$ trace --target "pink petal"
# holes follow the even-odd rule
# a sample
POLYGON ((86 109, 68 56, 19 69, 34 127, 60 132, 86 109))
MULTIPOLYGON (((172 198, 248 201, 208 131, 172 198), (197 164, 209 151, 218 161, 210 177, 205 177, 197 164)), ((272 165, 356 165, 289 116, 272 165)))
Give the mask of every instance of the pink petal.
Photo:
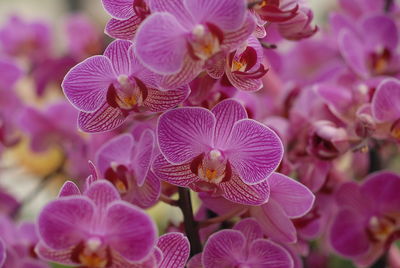
POLYGON ((252 243, 249 250, 250 254, 247 263, 252 265, 250 267, 258 268, 262 268, 266 267, 271 268, 290 268, 294 267, 294 263, 289 253, 282 247, 270 241, 263 239, 258 239, 252 243))
POLYGON ((204 61, 200 60, 195 61, 187 54, 186 53, 183 59, 183 65, 181 69, 177 73, 169 75, 164 76, 161 82, 161 86, 168 89, 174 89, 178 87, 189 83, 196 78, 196 77, 203 69, 204 61))
POLYGON ((143 106, 147 107, 151 112, 162 112, 175 107, 185 101, 190 94, 190 90, 188 86, 184 86, 179 89, 175 90, 162 91, 152 88, 148 88, 148 95, 143 104, 143 106))
POLYGON ((193 16, 195 21, 201 23, 209 22, 217 26, 225 31, 231 31, 236 30, 243 25, 247 12, 246 5, 246 1, 240 0, 221 0, 217 1, 201 0, 185 0, 186 7, 193 16))
POLYGON ((175 73, 181 70, 187 48, 186 41, 184 37, 185 31, 173 15, 163 12, 161 13, 155 13, 146 18, 146 19, 140 26, 135 37, 135 51, 138 58, 146 67, 155 72, 161 74, 170 74, 175 73))
POLYGON ((142 21, 142 19, 135 15, 134 15, 130 18, 125 20, 111 19, 109 21, 106 25, 105 29, 105 33, 111 37, 119 39, 128 40, 132 40, 134 37, 137 30, 139 26, 142 21))
POLYGON ((81 193, 78 187, 74 182, 70 181, 66 181, 62 187, 61 188, 59 192, 58 197, 62 197, 76 195, 81 195, 81 193))
POLYGON ((238 120, 247 118, 247 113, 243 106, 237 101, 232 99, 228 99, 221 102, 214 107, 211 111, 215 115, 216 121, 214 136, 214 146, 217 147, 219 146, 224 147, 228 139, 231 134, 233 126, 238 120))
POLYGON ((330 241, 334 249, 339 253, 345 256, 351 257, 355 256, 360 255, 367 252, 370 246, 370 244, 367 233, 365 229, 364 221, 364 217, 353 210, 346 209, 341 211, 337 214, 330 231, 330 241))
POLYGON ((131 163, 134 144, 135 143, 132 135, 128 134, 123 134, 113 138, 101 146, 98 151, 96 157, 96 164, 100 171, 103 176, 108 168, 110 167, 112 162, 123 165, 130 165, 131 163))
POLYGON ((112 16, 119 19, 127 19, 131 17, 134 13, 133 6, 133 0, 102 0, 103 6, 106 11, 112 16))
POLYGON ((373 96, 371 104, 372 104, 372 113, 375 119, 381 122, 388 122, 396 120, 400 118, 400 84, 399 80, 395 79, 384 79, 378 86, 377 90, 373 96))
POLYGON ((240 28, 234 31, 225 32, 223 41, 220 47, 226 51, 230 51, 235 48, 236 48, 244 43, 251 35, 254 31, 256 26, 256 24, 253 17, 249 13, 245 21, 240 28))
POLYGON ((157 247, 161 250, 163 254, 163 258, 161 262, 157 268, 173 268, 171 267, 181 268, 185 267, 185 265, 189 257, 190 249, 190 245, 188 240, 183 234, 175 232, 171 232, 160 237, 157 243, 157 247))
POLYGON ((399 193, 400 189, 400 176, 395 173, 387 171, 383 171, 375 173, 368 176, 363 184, 360 189, 363 199, 372 199, 374 202, 373 206, 376 207, 378 213, 387 214, 395 214, 400 212, 400 197, 399 193))
POLYGON ((227 70, 226 74, 228 78, 230 83, 235 87, 240 90, 249 91, 256 91, 260 90, 263 86, 263 84, 261 78, 255 78, 247 77, 244 75, 237 74, 227 70))
POLYGON ((6 255, 6 248, 4 243, 2 239, 0 237, 0 267, 3 267, 4 261, 5 263, 6 255))
POLYGON ((189 29, 190 29, 194 26, 193 17, 188 11, 184 2, 184 0, 171 0, 167 1, 161 0, 152 0, 150 1, 149 2, 150 10, 153 12, 167 12, 171 14, 178 20, 180 24, 185 26, 189 29))
POLYGON ((161 185, 159 180, 152 171, 149 171, 142 186, 132 185, 131 196, 123 199, 128 201, 133 204, 140 206, 142 208, 148 208, 152 206, 157 202, 160 195, 161 185))
POLYGON ((39 242, 35 248, 35 252, 39 257, 39 258, 43 260, 74 266, 78 264, 72 260, 72 256, 74 247, 62 250, 55 250, 47 247, 41 242, 39 242))
POLYGON ((374 15, 366 18, 362 23, 362 28, 364 32, 363 38, 365 38, 365 46, 368 46, 370 50, 374 51, 378 47, 383 47, 392 51, 396 50, 398 44, 399 38, 398 33, 398 29, 394 21, 390 17, 383 15, 374 15))
POLYGON ((110 131, 122 125, 126 118, 122 113, 120 109, 109 106, 107 102, 104 102, 99 109, 94 112, 90 113, 80 112, 78 118, 78 126, 82 131, 90 133, 94 133, 110 131))
POLYGON ((70 102, 79 110, 87 112, 92 112, 98 109, 104 102, 106 98, 106 94, 110 84, 112 83, 116 76, 113 69, 110 59, 104 56, 94 56, 85 60, 74 67, 67 73, 62 84, 64 93, 70 102))
POLYGON ((188 261, 190 262, 188 262, 186 267, 189 268, 204 268, 202 262, 202 253, 200 253, 195 255, 188 261))
POLYGON ((91 184, 89 189, 88 189, 84 192, 84 196, 85 195, 91 199, 96 204, 97 208, 102 209, 100 210, 105 210, 108 205, 112 202, 118 200, 120 200, 120 196, 117 190, 109 181, 105 180, 98 180, 91 184))
POLYGON ((205 66, 205 68, 207 72, 211 77, 215 79, 219 79, 224 75, 225 71, 226 59, 226 55, 224 52, 220 52, 215 55, 206 61, 205 66))
POLYGON ((150 130, 145 130, 142 134, 140 138, 135 147, 135 155, 133 159, 132 158, 133 163, 132 164, 138 186, 142 186, 144 182, 148 172, 150 168, 152 158, 152 154, 154 147, 154 133, 150 130))
POLYGON ((177 186, 186 187, 192 183, 198 180, 198 177, 191 170, 189 163, 178 165, 171 165, 161 154, 156 157, 153 163, 153 169, 156 176, 162 180, 177 186))
POLYGON ((45 245, 53 249, 64 250, 76 245, 80 242, 85 239, 87 231, 94 216, 95 207, 93 203, 87 198, 83 196, 73 196, 69 197, 65 197, 51 202, 46 205, 41 212, 38 219, 38 231, 41 238, 45 245))
POLYGON ((234 170, 236 170, 244 182, 248 184, 255 184, 260 182, 266 178, 278 167, 283 155, 283 146, 277 134, 269 128, 259 122, 249 119, 242 119, 235 123, 226 146, 227 147, 226 152, 234 170))
POLYGON ((277 202, 282 208, 285 212, 289 218, 298 218, 303 216, 308 213, 311 209, 314 203, 315 197, 313 193, 306 187, 302 184, 282 174, 278 173, 274 173, 267 179, 271 190, 270 198, 277 202))
POLYGON ((128 41, 122 40, 116 40, 109 44, 104 52, 104 56, 108 57, 110 60, 112 64, 117 75, 125 74, 126 75, 130 75, 130 63, 128 55, 128 51, 132 43, 128 41))
POLYGON ((208 151, 212 147, 213 134, 215 126, 215 117, 210 111, 203 108, 198 108, 186 107, 172 110, 166 112, 159 117, 157 129, 159 147, 165 158, 170 162, 174 164, 182 164, 191 160, 204 152, 208 151))
POLYGON ((265 181, 258 184, 250 185, 244 184, 240 178, 239 178, 237 174, 233 174, 230 180, 226 182, 222 182, 218 185, 222 191, 222 195, 227 199, 233 202, 248 205, 260 205, 264 203, 268 200, 269 196, 269 184, 265 181))
POLYGON ((205 192, 200 192, 199 195, 200 199, 201 199, 204 206, 218 214, 221 215, 233 212, 235 210, 239 212, 235 215, 239 215, 248 210, 248 206, 243 205, 229 201, 221 196, 215 197, 205 192))
POLYGON ((244 248, 246 244, 246 239, 242 233, 238 231, 234 230, 222 230, 210 236, 205 246, 203 251, 202 262, 205 268, 230 267, 234 267, 244 258, 244 248))
POLYGON ((237 230, 241 232, 247 239, 250 242, 260 238, 263 238, 263 232, 260 226, 254 218, 246 218, 237 223, 232 229, 237 230))
POLYGON ((107 237, 109 245, 126 259, 130 261, 141 261, 151 253, 156 241, 156 229, 155 225, 146 213, 134 206, 122 201, 116 201, 109 207, 108 207, 105 225, 107 232, 107 237))
POLYGON ((293 243, 297 241, 296 230, 293 224, 287 216, 283 209, 279 205, 278 203, 271 199, 268 202, 260 207, 252 207, 250 210, 252 216, 257 219, 265 235, 276 241, 283 243, 293 243))
POLYGON ((356 36, 346 29, 345 29, 340 32, 338 43, 340 52, 341 52, 342 56, 351 69, 359 75, 365 77, 369 74, 366 65, 366 54, 363 45, 360 40, 356 36))
POLYGON ((366 198, 361 194, 360 190, 360 186, 355 182, 348 182, 341 184, 335 193, 334 197, 335 197, 336 201, 340 208, 344 208, 357 211, 363 214, 367 214, 370 210, 370 208, 373 204, 374 195, 366 198))

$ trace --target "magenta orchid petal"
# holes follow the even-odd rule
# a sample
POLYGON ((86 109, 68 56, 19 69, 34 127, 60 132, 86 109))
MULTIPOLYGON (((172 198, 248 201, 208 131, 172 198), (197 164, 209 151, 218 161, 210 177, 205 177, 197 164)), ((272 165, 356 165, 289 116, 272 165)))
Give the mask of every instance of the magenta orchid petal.
POLYGON ((248 184, 256 184, 267 178, 278 166, 283 156, 283 146, 277 134, 269 128, 262 124, 256 121, 248 119, 242 119, 235 123, 230 136, 226 145, 227 149, 226 151, 233 168, 233 169, 237 171, 243 181, 248 184))
POLYGON ((119 108, 114 108, 108 105, 108 103, 104 102, 99 109, 93 112, 89 113, 84 112, 80 112, 78 116, 78 125, 81 130, 88 133, 96 133, 110 131, 122 125, 126 118, 119 108))
POLYGON ((238 231, 234 230, 224 230, 210 236, 204 248, 202 258, 202 262, 205 268, 231 267, 235 267, 243 258, 244 260, 243 252, 244 248, 246 244, 246 239, 242 233, 238 231))
POLYGON ((153 163, 153 169, 156 176, 162 180, 177 186, 186 187, 195 181, 199 180, 197 176, 191 171, 190 164, 186 163, 178 165, 172 165, 166 160, 162 154, 161 154, 156 157, 153 163))
POLYGON ((246 237, 248 241, 252 241, 258 239, 263 238, 263 232, 260 226, 254 218, 246 218, 237 223, 233 228, 234 230, 238 230, 239 231, 246 237))
POLYGON ((246 1, 242 0, 222 0, 218 1, 200 0, 185 0, 184 2, 187 8, 193 16, 195 21, 203 23, 208 22, 212 23, 219 26, 222 30, 226 30, 230 31, 237 30, 243 24, 246 17, 246 1))
POLYGON ((79 264, 77 263, 72 260, 72 256, 74 247, 71 247, 67 249, 61 250, 55 250, 48 247, 43 244, 45 243, 40 242, 36 245, 35 249, 35 253, 40 257, 38 258, 48 261, 66 264, 67 265, 75 266, 79 264))
POLYGON ((143 106, 147 107, 151 112, 161 112, 175 107, 185 101, 190 94, 190 90, 188 86, 183 86, 176 90, 161 91, 153 88, 148 88, 148 95, 144 102, 143 101, 143 106))
POLYGON ((296 230, 291 220, 287 216, 283 209, 280 207, 278 203, 271 199, 267 203, 258 208, 251 208, 252 212, 251 215, 258 220, 262 229, 266 235, 275 241, 286 243, 293 243, 297 241, 296 230))
POLYGON ((86 190, 84 194, 91 199, 95 203, 97 208, 101 210, 105 210, 109 204, 113 202, 114 201, 120 200, 120 196, 118 192, 114 186, 109 182, 105 180, 99 180, 91 184, 90 188, 86 190))
POLYGON ((273 173, 267 180, 269 184, 271 193, 270 194, 270 198, 277 202, 282 208, 285 212, 289 218, 298 218, 303 216, 309 212, 314 204, 315 196, 307 187, 300 183, 282 174, 278 173, 273 173))
POLYGON ((141 24, 135 37, 136 47, 135 45, 136 54, 139 59, 146 67, 155 72, 162 74, 170 74, 178 72, 182 67, 183 60, 185 56, 186 46, 186 42, 184 37, 185 31, 173 15, 168 13, 160 12, 151 15, 141 24))
POLYGON ((100 173, 104 175, 106 171, 110 166, 113 162, 117 164, 129 165, 131 162, 131 156, 133 148, 135 143, 132 135, 128 134, 124 134, 114 138, 110 140, 101 147, 98 151, 96 158, 96 164, 100 172, 100 173))
POLYGON ((204 66, 206 70, 208 75, 215 79, 219 79, 223 76, 225 72, 226 59, 226 55, 224 52, 220 52, 215 55, 206 61, 205 66, 204 66))
POLYGON ((263 239, 259 239, 252 242, 249 249, 250 254, 249 255, 247 263, 252 265, 250 267, 259 268, 267 267, 270 268, 290 268, 294 267, 293 260, 288 252, 282 247, 270 241, 263 239))
POLYGON ((363 38, 365 38, 365 45, 373 51, 378 47, 384 47, 392 51, 396 50, 399 40, 398 29, 395 23, 392 19, 387 16, 381 15, 374 15, 376 16, 371 16, 367 18, 363 21, 361 26, 363 31, 368 34, 363 35, 363 38))
POLYGON ((128 55, 128 51, 130 47, 133 44, 129 41, 121 40, 115 40, 107 46, 106 50, 104 52, 104 56, 108 57, 110 60, 117 75, 122 75, 120 74, 129 75, 130 73, 130 63, 128 55))
POLYGON ((202 263, 202 253, 200 253, 195 255, 188 261, 188 262, 186 266, 188 268, 204 268, 203 264, 202 263))
POLYGON ((365 227, 364 222, 365 218, 354 210, 344 209, 339 212, 334 221, 331 228, 330 235, 330 240, 334 249, 339 253, 345 256, 355 256, 360 255, 367 252, 370 246, 370 244, 367 232, 365 231, 365 227))
POLYGON ((237 215, 239 215, 248 210, 248 206, 244 205, 243 205, 229 201, 221 196, 219 196, 215 197, 205 192, 200 192, 199 195, 200 199, 201 199, 204 206, 216 213, 221 215, 229 213, 232 213, 233 211, 237 211, 237 215))
POLYGON ((136 176, 136 181, 138 186, 142 186, 145 181, 147 175, 151 166, 152 154, 154 147, 154 133, 150 130, 145 130, 142 134, 140 138, 135 147, 135 155, 132 161, 133 161, 132 165, 136 176))
POLYGON ((106 94, 110 84, 116 78, 110 59, 104 56, 94 56, 89 58, 72 68, 66 75, 62 84, 64 93, 70 102, 79 110, 87 112, 92 112, 100 108, 106 99, 106 94))
POLYGON ((256 91, 260 90, 263 86, 262 80, 258 78, 249 78, 245 76, 242 76, 238 74, 231 72, 226 72, 228 78, 234 87, 238 88, 238 89, 251 92, 252 91, 256 91))
POLYGON ((368 176, 365 181, 363 185, 360 187, 360 191, 363 198, 362 200, 373 197, 374 202, 373 206, 376 207, 377 213, 394 214, 398 213, 400 210, 399 203, 400 205, 400 198, 399 194, 400 186, 400 176, 396 173, 385 171, 374 173, 368 176))
POLYGON ((192 108, 186 107, 168 111, 160 116, 157 131, 160 150, 166 159, 173 164, 182 164, 189 161, 204 152, 210 149, 212 145, 211 142, 213 137, 215 124, 215 117, 210 111, 202 108, 192 108))
POLYGON ((0 237, 0 267, 3 267, 3 265, 6 259, 6 248, 4 243, 2 239, 0 237))
POLYGON ((215 116, 216 120, 215 130, 214 135, 214 146, 219 147, 219 146, 224 147, 224 146, 232 132, 232 129, 236 121, 247 118, 247 113, 243 106, 237 101, 232 99, 228 99, 221 102, 214 107, 211 111, 215 116))
POLYGON ((77 185, 71 181, 66 181, 61 188, 59 192, 58 197, 62 197, 76 195, 80 195, 81 193, 77 185))
POLYGON ((362 213, 369 211, 369 207, 373 205, 374 202, 368 196, 364 197, 360 191, 360 186, 355 182, 348 182, 342 184, 335 193, 335 198, 340 207, 347 209, 356 210, 362 213))
POLYGON ((150 2, 149 0, 149 5, 152 12, 167 12, 171 14, 183 25, 187 25, 188 27, 192 25, 193 25, 193 17, 188 11, 184 2, 184 0, 171 0, 167 2, 162 0, 151 0, 150 2))
POLYGON ((149 171, 142 186, 132 185, 132 192, 131 196, 125 199, 130 202, 143 208, 148 208, 152 206, 157 202, 160 195, 161 190, 161 186, 160 181, 155 175, 152 171, 149 171))
POLYGON ((251 205, 260 205, 264 203, 268 200, 270 192, 269 186, 267 181, 262 182, 258 184, 248 185, 243 182, 238 176, 237 174, 233 174, 230 180, 226 182, 221 182, 219 186, 222 192, 222 195, 227 199, 233 202, 242 204, 251 205))
POLYGON ((110 246, 125 258, 130 261, 138 261, 142 260, 149 255, 156 242, 156 229, 154 224, 149 217, 145 213, 134 206, 121 201, 116 201, 108 207, 105 222, 108 242, 110 246))
POLYGON ((188 240, 183 234, 175 232, 171 232, 161 236, 157 243, 157 247, 162 251, 163 257, 162 261, 158 266, 158 268, 173 268, 171 267, 181 268, 185 267, 185 265, 189 257, 190 249, 190 245, 188 240))
POLYGON ((119 19, 127 19, 131 17, 134 13, 133 6, 133 0, 102 0, 103 5, 106 11, 112 16, 119 19))
POLYGON ((86 237, 87 233, 86 233, 95 212, 95 207, 94 203, 86 197, 78 196, 69 196, 52 202, 46 205, 39 216, 38 223, 39 228, 38 229, 39 234, 46 246, 56 250, 67 249, 72 246, 77 244, 86 237))
POLYGON ((339 38, 339 49, 344 59, 349 66, 355 72, 360 76, 365 77, 368 75, 368 71, 366 65, 365 59, 366 55, 363 45, 359 39, 353 33, 346 29, 341 31, 339 38))
POLYGON ((252 16, 249 14, 246 19, 245 23, 238 29, 234 31, 229 31, 225 33, 224 34, 224 38, 223 42, 221 46, 225 49, 230 50, 245 42, 254 31, 256 26, 256 24, 252 16))
POLYGON ((109 21, 106 25, 105 29, 105 33, 111 37, 126 40, 132 40, 134 37, 137 30, 139 26, 142 21, 142 19, 135 15, 134 14, 131 18, 124 20, 120 20, 112 18, 109 21))
POLYGON ((172 89, 176 88, 182 85, 187 84, 190 82, 202 71, 204 63, 203 61, 193 61, 189 54, 186 54, 183 58, 183 65, 181 69, 177 73, 169 75, 165 75, 161 81, 161 86, 165 88, 172 89))
POLYGON ((372 99, 371 105, 372 109, 372 113, 375 119, 381 122, 388 122, 400 119, 400 81, 396 79, 385 79, 379 84, 377 89, 372 99))

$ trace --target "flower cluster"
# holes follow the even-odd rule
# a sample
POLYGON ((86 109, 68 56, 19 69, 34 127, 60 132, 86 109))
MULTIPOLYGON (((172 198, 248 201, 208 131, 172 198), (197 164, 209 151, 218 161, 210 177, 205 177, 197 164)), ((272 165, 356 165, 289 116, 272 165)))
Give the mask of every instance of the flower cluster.
POLYGON ((105 33, 114 40, 107 42, 87 17, 74 14, 64 22, 64 35, 68 41, 64 53, 52 52, 52 28, 44 22, 28 22, 14 15, 0 30, 0 153, 17 151, 16 158, 50 155, 45 161, 56 162, 43 178, 40 187, 55 177, 64 182, 58 196, 42 207, 34 223, 15 223, 24 207, 35 196, 36 192, 19 201, 0 187, 0 267, 48 267, 53 263, 74 267, 101 268, 231 268, 257 267, 288 268, 342 266, 345 258, 358 267, 375 267, 383 262, 400 268, 400 249, 395 242, 400 236, 400 176, 398 168, 400 133, 400 66, 399 62, 400 6, 391 0, 337 0, 336 12, 329 12, 329 22, 316 27, 313 21, 313 12, 303 0, 102 0, 102 5, 111 18, 105 26, 105 33), (177 217, 168 215, 170 207, 178 207, 181 213, 177 217))

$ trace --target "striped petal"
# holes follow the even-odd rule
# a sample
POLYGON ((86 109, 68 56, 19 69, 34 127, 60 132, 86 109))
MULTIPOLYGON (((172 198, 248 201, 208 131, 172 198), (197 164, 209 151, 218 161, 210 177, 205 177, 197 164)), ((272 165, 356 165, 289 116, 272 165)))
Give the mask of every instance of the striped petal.
POLYGON ((136 176, 136 181, 138 186, 142 186, 144 182, 149 171, 151 165, 152 155, 154 147, 154 136, 153 131, 149 130, 145 130, 142 134, 140 138, 135 147, 135 155, 132 161, 132 166, 136 176))
POLYGON ((152 206, 157 202, 160 195, 161 185, 159 180, 152 171, 149 171, 142 186, 138 186, 133 183, 132 188, 130 191, 129 197, 125 197, 123 198, 131 203, 141 207, 142 208, 148 208, 152 206))
POLYGON ((232 130, 231 135, 226 145, 226 152, 234 170, 238 173, 243 181, 248 184, 255 184, 265 179, 278 167, 283 155, 283 146, 281 140, 274 131, 262 124, 256 121, 249 119, 243 119, 236 122, 232 130))
POLYGON ((62 83, 62 87, 66 96, 71 103, 79 110, 87 112, 92 112, 98 109, 104 102, 106 98, 106 94, 110 84, 111 84, 116 77, 110 59, 104 56, 94 56, 85 60, 74 67, 67 73, 62 83))
POLYGON ((133 16, 126 20, 110 19, 106 25, 105 29, 105 33, 111 37, 119 39, 128 40, 133 40, 134 37, 137 30, 139 26, 142 21, 142 19, 135 15, 133 15, 133 16))
POLYGON ((115 40, 108 45, 104 52, 104 56, 108 57, 110 59, 114 69, 117 75, 121 75, 122 74, 126 75, 130 75, 130 63, 128 55, 128 51, 132 43, 128 41, 124 40, 115 40))
POLYGON ((181 268, 185 267, 185 265, 189 257, 190 251, 190 245, 188 240, 183 234, 175 232, 171 232, 160 237, 157 243, 157 247, 161 250, 163 254, 163 258, 160 264, 159 264, 158 268, 181 268))
POLYGON ((134 0, 102 0, 103 6, 106 11, 112 16, 119 19, 127 19, 131 17, 134 13, 133 4, 134 0))
POLYGON ((190 93, 190 90, 188 86, 183 86, 176 90, 163 91, 151 88, 148 88, 148 95, 144 102, 143 101, 143 106, 147 107, 151 112, 162 112, 177 106, 186 100, 190 93))
POLYGON ((78 125, 81 130, 88 133, 96 133, 110 131, 118 127, 125 121, 126 117, 121 111, 120 109, 109 106, 107 102, 104 102, 100 108, 94 112, 90 113, 80 112, 78 118, 78 125))

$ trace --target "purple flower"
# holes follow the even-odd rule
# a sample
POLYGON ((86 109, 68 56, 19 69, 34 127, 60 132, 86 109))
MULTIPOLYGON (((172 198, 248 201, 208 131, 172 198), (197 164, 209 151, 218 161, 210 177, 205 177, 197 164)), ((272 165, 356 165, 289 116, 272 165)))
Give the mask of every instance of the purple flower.
POLYGON ((51 49, 51 33, 48 24, 39 21, 31 22, 27 22, 17 16, 11 16, 5 25, 0 30, 0 51, 4 54, 15 57, 23 56, 35 61, 39 61, 48 56, 51 49))
POLYGON ((218 104, 210 111, 203 108, 193 107, 180 108, 166 112, 159 119, 157 131, 159 146, 162 154, 157 157, 153 165, 154 173, 163 180, 175 185, 191 188, 196 191, 205 191, 225 198, 234 202, 252 205, 259 205, 268 200, 269 188, 265 179, 276 169, 282 159, 283 149, 280 139, 271 129, 251 119, 247 119, 247 115, 242 105, 236 101, 229 99, 218 104))
POLYGON ((312 192, 306 187, 300 183, 280 173, 273 173, 266 180, 270 188, 269 201, 259 206, 247 206, 239 204, 234 204, 224 199, 212 196, 204 192, 200 196, 206 207, 207 207, 221 215, 229 212, 237 211, 241 213, 247 212, 253 217, 257 219, 265 235, 276 241, 283 243, 293 243, 297 241, 296 229, 292 221, 305 215, 310 211, 313 206, 315 198, 312 192))
POLYGON ((381 123, 386 123, 390 125, 390 132, 391 136, 397 140, 400 140, 400 81, 397 79, 384 79, 378 86, 373 96, 371 103, 371 108, 374 119, 381 123))
POLYGON ((113 183, 121 195, 122 199, 144 208, 150 207, 156 203, 160 194, 160 184, 159 180, 150 169, 154 147, 154 136, 153 132, 149 130, 145 130, 141 135, 139 140, 135 140, 131 134, 124 134, 116 137, 109 141, 100 148, 97 154, 96 160, 101 176, 113 183))
MULTIPOLYGON (((232 230, 223 230, 211 235, 205 245, 204 250, 201 256, 201 262, 204 268, 253 267, 288 268, 293 268, 293 260, 288 252, 284 248, 273 242, 264 238, 263 233, 258 223, 252 217, 241 221, 234 226, 232 230)), ((188 267, 197 267, 192 264, 188 267)))
POLYGON ((35 250, 42 259, 69 265, 80 265, 90 267, 137 267, 135 263, 146 261, 146 263, 156 263, 155 258, 151 257, 156 241, 156 228, 151 219, 140 209, 126 202, 120 200, 120 195, 110 182, 103 180, 92 183, 81 196, 76 184, 68 181, 61 190, 58 199, 47 204, 40 213, 38 220, 38 229, 41 240, 35 250))
POLYGON ((131 40, 133 39, 137 30, 142 21, 151 13, 147 4, 147 0, 102 0, 103 5, 106 11, 113 17, 107 24, 105 29, 105 33, 114 38, 120 39, 131 40))
POLYGON ((368 176, 361 185, 354 182, 349 182, 342 185, 336 193, 336 199, 340 209, 335 218, 330 233, 330 241, 334 249, 342 255, 352 259, 359 265, 368 266, 374 262, 385 251, 398 236, 400 224, 400 195, 398 194, 400 190, 400 175, 391 172, 383 171, 368 176))
POLYGON ((213 60, 209 60, 205 66, 207 71, 210 76, 216 79, 221 78, 225 73, 226 77, 224 82, 227 82, 238 89, 248 91, 255 91, 261 89, 263 85, 261 78, 268 72, 267 71, 262 63, 264 55, 261 45, 258 39, 252 36, 251 36, 243 46, 232 52, 226 55, 221 52, 220 57, 214 57, 213 60))
POLYGON ((382 15, 375 15, 367 17, 360 21, 359 25, 354 26, 352 20, 341 15, 336 15, 332 17, 331 22, 338 39, 339 50, 347 65, 358 75, 364 78, 376 75, 389 74, 397 73, 400 69, 399 60, 399 54, 396 50, 399 42, 398 29, 394 21, 389 17, 382 15))
POLYGON ((163 84, 169 86, 174 86, 188 83, 198 75, 206 62, 221 53, 226 53, 236 48, 250 36, 256 25, 251 15, 247 12, 245 0, 173 0, 169 1, 151 0, 149 4, 152 14, 143 21, 136 34, 135 39, 137 44, 135 48, 139 60, 147 67, 157 73, 164 75, 163 84))
POLYGON ((62 84, 65 94, 69 100, 80 112, 78 120, 79 127, 86 132, 99 132, 108 131, 120 126, 131 113, 145 111, 156 112, 160 112, 174 107, 185 100, 190 91, 187 86, 183 86, 175 90, 161 91, 158 85, 158 76, 145 69, 136 59, 133 53, 132 43, 127 41, 117 40, 110 44, 105 51, 103 56, 94 56, 87 59, 70 70, 66 76, 62 84))
POLYGON ((17 225, 8 218, 2 216, 0 219, 0 267, 9 268, 48 268, 49 265, 38 259, 36 255, 31 253, 33 253, 33 249, 38 241, 38 237, 36 231, 36 227, 33 223, 25 222, 17 225), (5 266, 1 266, 3 262, 5 266))

